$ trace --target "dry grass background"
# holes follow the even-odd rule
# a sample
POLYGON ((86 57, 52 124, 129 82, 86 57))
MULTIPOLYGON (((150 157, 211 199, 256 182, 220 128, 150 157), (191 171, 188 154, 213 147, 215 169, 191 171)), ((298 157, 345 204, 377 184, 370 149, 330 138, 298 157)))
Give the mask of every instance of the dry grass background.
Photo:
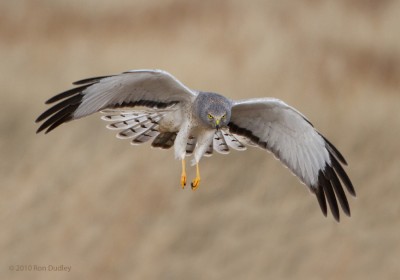
POLYGON ((0 191, 0 279, 398 279, 400 275, 400 190, 399 186, 400 94, 400 5, 399 1, 183 1, 81 1, 0 1, 0 93, 2 109, 0 113, 1 186, 0 191), (304 113, 345 155, 350 165, 347 170, 358 192, 358 199, 350 199, 352 218, 344 217, 339 224, 321 214, 316 199, 269 154, 254 148, 245 153, 234 152, 227 156, 215 156, 202 162, 202 184, 197 192, 179 189, 180 163, 173 160, 173 152, 150 149, 149 145, 133 148, 126 141, 116 140, 96 116, 62 126, 47 136, 35 135, 36 125, 32 122, 45 108, 43 101, 54 94, 67 89, 73 80, 138 68, 159 68, 168 70, 190 87, 219 92, 234 98, 273 96, 284 100, 304 113), (12 272, 9 265, 62 265, 72 266, 72 272, 12 272))

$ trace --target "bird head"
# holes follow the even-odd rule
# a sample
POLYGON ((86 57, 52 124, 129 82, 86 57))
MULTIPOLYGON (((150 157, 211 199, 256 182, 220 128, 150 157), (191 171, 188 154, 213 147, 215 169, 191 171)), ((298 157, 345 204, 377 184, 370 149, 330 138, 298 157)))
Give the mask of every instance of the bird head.
POLYGON ((197 102, 195 102, 195 106, 197 106, 197 111, 202 122, 208 126, 214 129, 219 129, 227 126, 230 120, 231 114, 231 109, 232 105, 230 100, 218 94, 205 92, 199 94, 197 102))

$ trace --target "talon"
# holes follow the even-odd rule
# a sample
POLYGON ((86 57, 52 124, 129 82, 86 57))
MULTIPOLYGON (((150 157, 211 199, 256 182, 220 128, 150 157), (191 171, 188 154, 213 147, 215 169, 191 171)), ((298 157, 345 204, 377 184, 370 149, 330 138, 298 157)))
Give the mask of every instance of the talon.
POLYGON ((185 161, 183 158, 182 163, 182 170, 181 179, 180 181, 182 189, 184 189, 186 185, 186 172, 185 161))
POLYGON ((191 187, 194 192, 199 186, 200 182, 200 177, 196 177, 191 183, 191 187))
POLYGON ((180 181, 182 189, 184 189, 186 185, 186 175, 184 174, 181 175, 181 180, 180 181))
POLYGON ((191 182, 191 187, 194 192, 199 186, 200 182, 200 177, 199 166, 197 162, 196 164, 196 175, 195 179, 191 182))

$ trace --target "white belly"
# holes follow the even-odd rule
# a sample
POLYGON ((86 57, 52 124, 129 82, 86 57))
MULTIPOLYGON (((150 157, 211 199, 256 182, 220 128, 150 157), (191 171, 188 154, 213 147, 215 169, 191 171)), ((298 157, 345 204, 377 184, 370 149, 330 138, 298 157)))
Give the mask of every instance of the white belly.
POLYGON ((166 113, 160 121, 159 124, 159 128, 160 132, 175 132, 179 131, 183 121, 182 111, 180 110, 174 110, 166 113))
MULTIPOLYGON (((174 146, 175 150, 175 158, 182 160, 186 157, 186 147, 189 140, 189 137, 193 137, 197 138, 197 141, 194 152, 194 158, 195 162, 198 162, 204 154, 209 146, 212 142, 215 131, 214 129, 206 127, 190 114, 178 117, 183 121, 178 129, 179 131, 175 140, 174 146)), ((183 110, 183 115, 185 112, 183 110)))

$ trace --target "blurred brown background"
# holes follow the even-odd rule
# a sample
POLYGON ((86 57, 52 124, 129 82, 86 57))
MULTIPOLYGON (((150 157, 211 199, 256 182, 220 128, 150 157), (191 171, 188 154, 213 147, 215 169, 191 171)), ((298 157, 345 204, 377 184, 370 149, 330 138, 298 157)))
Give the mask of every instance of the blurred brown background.
MULTIPOLYGON (((83 1, 21 0, 0 2, 0 94, 2 108, 0 112, 0 180, 0 279, 398 279, 400 272, 400 162, 399 148, 400 122, 400 1, 183 1, 83 1), (148 145, 134 148, 126 141, 116 140, 97 115, 62 126, 48 135, 36 135, 34 120, 46 107, 43 103, 47 98, 70 87, 74 80, 140 68, 158 68, 167 70, 192 88, 219 92, 233 98, 272 96, 282 99, 305 114, 323 134, 341 150, 349 162, 348 172, 357 190, 358 199, 350 198, 352 218, 343 217, 338 225, 331 216, 324 218, 314 196, 272 156, 255 148, 243 153, 233 152, 228 156, 215 155, 202 161, 202 184, 197 192, 179 189, 180 162, 174 160, 172 151, 154 150, 148 145), (11 265, 72 266, 71 272, 16 272, 9 269, 11 265)), ((189 172, 190 179, 195 175, 192 167, 189 172)))

